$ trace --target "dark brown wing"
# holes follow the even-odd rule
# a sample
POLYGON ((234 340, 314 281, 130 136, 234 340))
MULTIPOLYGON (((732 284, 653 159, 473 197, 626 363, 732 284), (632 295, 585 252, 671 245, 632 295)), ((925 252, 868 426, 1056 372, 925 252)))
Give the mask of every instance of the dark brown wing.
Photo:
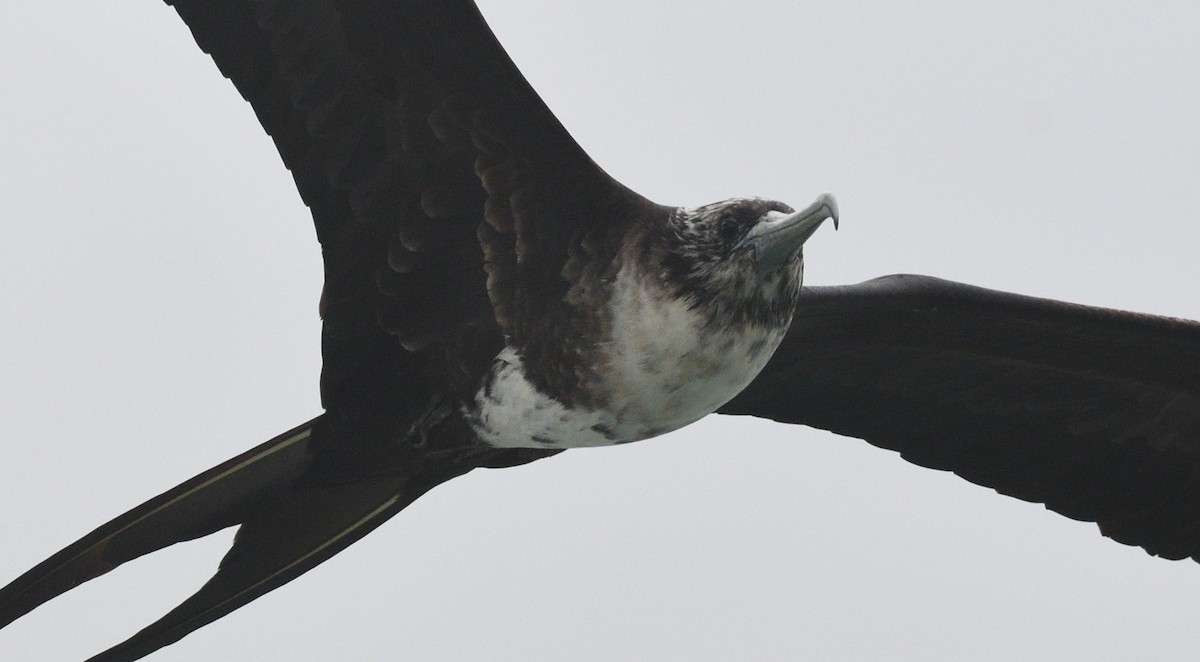
POLYGON ((339 552, 433 487, 475 468, 511 466, 551 455, 556 451, 470 449, 468 431, 452 418, 410 437, 414 422, 445 396, 471 392, 506 338, 526 346, 536 332, 519 321, 554 319, 555 306, 566 306, 569 276, 611 261, 612 239, 654 206, 620 186, 592 163, 526 83, 470 1, 178 0, 173 3, 201 46, 249 102, 277 147, 316 223, 325 263, 322 391, 326 415, 195 477, 102 526, 0 589, 0 627, 59 594, 137 557, 232 525, 241 525, 235 543, 210 581, 175 610, 94 660, 136 660, 280 586, 339 552))
POLYGON ((720 411, 807 425, 866 440, 920 465, 952 471, 971 481, 1046 507, 1072 518, 1099 522, 1103 534, 1167 558, 1200 558, 1200 323, 1089 307, 1004 293, 920 276, 889 276, 853 286, 806 288, 785 343, 757 380, 720 411))
POLYGON ((250 103, 280 152, 314 218, 325 261, 323 398, 327 407, 350 414, 395 409, 396 394, 426 390, 399 376, 417 368, 467 389, 499 349, 503 332, 522 345, 534 334, 520 320, 545 320, 567 293, 567 273, 586 269, 592 256, 608 259, 606 239, 624 228, 601 224, 601 219, 631 219, 655 206, 619 185, 594 164, 550 112, 504 52, 473 3, 467 0, 399 0, 394 2, 179 0, 173 2, 198 42, 250 103))

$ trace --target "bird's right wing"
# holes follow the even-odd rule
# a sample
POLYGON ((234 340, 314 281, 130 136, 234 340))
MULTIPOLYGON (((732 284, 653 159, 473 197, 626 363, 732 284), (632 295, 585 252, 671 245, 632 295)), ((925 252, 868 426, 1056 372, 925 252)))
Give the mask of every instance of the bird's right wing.
MULTIPOLYGON (((325 264, 322 394, 326 408, 348 416, 373 416, 422 387, 394 376, 428 371, 433 379, 471 394, 506 339, 527 349, 540 338, 571 338, 570 330, 538 328, 546 320, 572 318, 559 314, 574 274, 611 263, 612 238, 647 214, 668 213, 613 180, 589 158, 522 76, 471 0, 398 0, 365 3, 348 0, 170 0, 201 46, 249 103, 295 179, 301 197, 312 213, 325 264)), ((554 351, 561 343, 532 349, 554 351)))
POLYGON ((1090 307, 999 292, 922 276, 888 276, 852 286, 805 288, 788 337, 759 377, 720 412, 757 416, 829 430, 897 451, 909 462, 944 470, 1016 498, 1040 503, 1070 518, 1098 522, 1103 534, 1165 558, 1200 558, 1200 323, 1090 307))

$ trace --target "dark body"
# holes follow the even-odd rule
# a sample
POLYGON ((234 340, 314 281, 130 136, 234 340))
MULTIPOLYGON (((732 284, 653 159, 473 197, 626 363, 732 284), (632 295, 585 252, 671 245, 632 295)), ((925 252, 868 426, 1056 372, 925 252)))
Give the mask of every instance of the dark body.
MULTIPOLYGON (((424 250, 408 250, 422 241, 433 241, 429 255, 440 255, 441 230, 452 228, 469 237, 468 230, 478 232, 477 223, 471 220, 488 202, 476 189, 476 196, 444 193, 443 188, 453 190, 456 176, 477 168, 477 161, 467 162, 472 153, 477 160, 481 151, 469 129, 455 138, 451 129, 437 137, 437 131, 418 137, 432 144, 429 160, 419 159, 419 174, 410 180, 408 171, 401 170, 392 184, 402 189, 415 180, 418 188, 403 202, 413 208, 415 215, 384 214, 384 220, 400 218, 399 224, 371 220, 350 202, 329 202, 321 177, 343 184, 348 190, 364 181, 368 167, 354 162, 355 157, 370 160, 371 150, 357 148, 388 141, 388 132, 371 126, 354 126, 342 133, 334 110, 302 95, 291 100, 301 106, 312 104, 308 112, 333 114, 328 126, 305 124, 303 143, 318 135, 316 155, 288 153, 292 147, 273 130, 289 167, 314 179, 316 183, 297 176, 301 192, 314 211, 325 252, 329 287, 325 341, 326 371, 324 382, 325 401, 330 412, 321 421, 315 444, 303 450, 313 458, 300 477, 285 473, 282 477, 296 481, 296 488, 280 501, 254 505, 255 512, 270 513, 251 523, 239 544, 244 550, 278 536, 278 529, 266 528, 260 536, 254 536, 254 522, 263 527, 269 518, 276 527, 292 509, 305 521, 311 521, 314 499, 336 512, 339 504, 330 491, 353 480, 359 488, 342 492, 356 508, 361 500, 374 506, 387 504, 377 515, 385 516, 407 503, 405 499, 392 501, 397 491, 412 499, 433 484, 476 466, 490 466, 520 463, 543 455, 525 451, 483 451, 460 448, 461 432, 448 427, 435 429, 447 434, 423 439, 420 452, 412 453, 406 445, 393 446, 394 439, 408 435, 412 424, 428 410, 431 396, 439 393, 464 394, 499 347, 500 333, 513 315, 482 300, 478 309, 496 317, 478 321, 462 315, 473 307, 446 298, 441 287, 485 297, 479 278, 456 281, 456 265, 480 265, 490 243, 446 240, 454 245, 481 248, 446 265, 448 272, 437 271, 441 265, 421 265, 418 278, 406 271, 408 258, 419 260, 424 250), (354 143, 353 158, 344 153, 324 154, 329 145, 343 145, 354 143), (428 237, 420 236, 421 223, 446 222, 428 237), (403 313, 411 308, 435 313, 418 317, 403 313), (451 303, 453 310, 442 311, 438 306, 451 303), (437 169, 442 165, 453 175, 445 175, 437 169), (353 216, 352 224, 338 214, 353 216), (421 290, 432 281, 434 290, 421 290), (454 339, 452 343, 443 342, 447 334, 454 339), (456 217, 468 220, 455 226, 456 217), (344 222, 346 227, 328 228, 344 222), (326 144, 319 137, 330 135, 326 144), (426 274, 437 278, 424 281, 426 274), (393 412, 382 418, 379 412, 393 412), (440 333, 453 328, 454 334, 440 333)), ((765 415, 794 422, 806 422, 862 436, 881 444, 905 449, 925 463, 955 468, 981 481, 1027 497, 1055 503, 1056 491, 1071 493, 1068 505, 1058 507, 1083 517, 1111 520, 1111 512, 1142 512, 1163 499, 1158 492, 1151 492, 1146 501, 1136 502, 1138 491, 1123 483, 1104 492, 1110 503, 1093 504, 1096 487, 1087 484, 1080 490, 1061 475, 1075 476, 1081 460, 1074 453, 1084 453, 1088 462, 1095 462, 1124 477, 1131 463, 1158 475, 1168 467, 1182 466, 1178 457, 1152 453, 1146 430, 1157 427, 1146 423, 1162 420, 1162 401, 1151 401, 1126 408, 1103 407, 1112 416, 1093 437, 1091 431, 1076 440, 1082 424, 1076 419, 1065 420, 1051 403, 1044 428, 1052 437, 1066 430, 1072 442, 1063 446, 1029 444, 1013 449, 1004 440, 1010 437, 1002 433, 986 436, 978 445, 979 453, 964 453, 961 445, 939 449, 938 442, 959 441, 963 438, 946 434, 946 429, 979 430, 982 409, 1016 389, 1030 393, 1023 385, 988 384, 973 395, 963 395, 965 415, 954 401, 945 401, 942 390, 930 376, 927 363, 932 360, 945 371, 986 370, 990 360, 977 358, 957 363, 946 356, 945 338, 930 344, 930 354, 911 349, 921 355, 920 369, 906 369, 904 361, 888 359, 889 388, 873 389, 858 381, 862 375, 878 374, 880 360, 862 349, 873 337, 854 344, 854 335, 820 333, 826 329, 845 330, 847 315, 859 323, 850 326, 867 329, 894 329, 894 317, 872 309, 855 297, 857 291, 815 290, 811 305, 800 309, 814 312, 808 319, 818 328, 803 326, 794 332, 790 364, 781 355, 780 368, 763 377, 782 380, 782 389, 753 390, 730 406, 730 412, 765 415), (836 353, 831 350, 844 340, 852 357, 874 357, 847 361, 854 369, 838 364, 836 373, 851 381, 850 393, 831 389, 826 376, 835 371, 812 368, 836 353), (1095 447, 1116 440, 1134 439, 1135 444, 1118 446, 1131 453, 1093 456, 1095 447), (994 470, 996 463, 989 452, 1020 459, 1022 449, 1030 454, 1020 461, 1007 463, 1005 471, 994 470), (916 385, 911 390, 895 389, 897 375, 909 375, 916 385), (827 351, 811 352, 810 335, 830 344, 827 351), (908 430, 904 426, 906 421, 932 426, 946 425, 952 428, 908 430), (907 405, 911 399, 928 408, 916 417, 907 405), (900 390, 896 405, 888 405, 882 396, 893 390, 900 390), (1112 503, 1111 494, 1127 494, 1130 498, 1112 503), (930 447, 909 446, 927 440, 930 447), (929 403, 929 391, 936 393, 929 403), (828 401, 818 399, 823 392, 828 401)), ((884 301, 905 301, 907 296, 929 296, 937 305, 913 307, 931 312, 928 320, 921 318, 913 324, 929 324, 932 329, 952 329, 957 324, 966 324, 976 316, 993 316, 1000 321, 1020 319, 1023 310, 1045 322, 1034 325, 1060 337, 1070 327, 1090 328, 1093 324, 1120 329, 1110 338, 1084 331, 1070 346, 1075 347, 1080 337, 1090 343, 1114 342, 1112 349, 1096 352, 1094 345, 1082 359, 1067 352, 1036 353, 1028 361, 1033 375, 1044 365, 1066 364, 1053 367, 1057 377, 1079 372, 1082 362, 1105 377, 1085 379, 1085 383, 1100 382, 1118 402, 1127 403, 1131 393, 1144 394, 1146 383, 1160 384, 1154 393, 1195 394, 1195 385, 1187 380, 1190 352, 1195 345, 1194 325, 1116 315, 1112 318, 1067 307, 983 296, 979 307, 969 306, 970 297, 963 298, 955 286, 940 286, 924 281, 894 282, 884 301), (1172 365, 1181 375, 1163 377, 1155 366, 1172 365), (1149 361, 1139 352, 1163 352, 1163 361, 1149 361), (962 310, 962 315, 946 315, 946 310, 962 310), (1127 346, 1120 343, 1129 338, 1137 340, 1127 346), (1107 357, 1112 366, 1095 357, 1107 357)), ((510 300, 516 304, 559 300, 563 290, 554 290, 555 281, 538 278, 522 281, 519 268, 506 275, 502 267, 497 272, 512 279, 510 300), (520 294, 523 282, 537 295, 520 294)), ((1185 414, 1168 418, 1162 425, 1172 425, 1169 439, 1180 440, 1175 452, 1195 437, 1194 419, 1185 414)), ((1163 526, 1154 525, 1146 538, 1134 532, 1123 536, 1134 542, 1149 543, 1153 549, 1179 555, 1181 547, 1172 541, 1163 542, 1163 526)), ((1005 346, 1005 335, 997 339, 985 338, 984 347, 966 353, 987 357, 989 352, 1003 356, 1007 365, 1016 346, 1027 347, 1027 341, 1005 346)), ((243 521, 249 511, 235 509, 203 525, 204 530, 243 521)), ((417 104, 417 114, 433 118, 443 106, 417 104)), ((1192 495, 1173 487, 1169 497, 1181 504, 1191 503, 1192 495)), ((546 346, 540 358, 550 365, 563 357, 555 355, 556 347, 546 346)), ((548 320, 554 316, 534 313, 517 315, 516 320, 548 320)), ((575 381, 562 377, 557 384, 546 383, 547 388, 569 389, 575 381)), ((525 336, 518 326, 512 327, 511 336, 519 338, 538 335, 536 327, 525 336)), ((1050 403, 1063 392, 1057 384, 1044 395, 1050 403)), ((612 203, 617 210, 622 206, 608 198, 610 190, 593 209, 612 203)), ((364 211, 376 203, 367 192, 360 202, 364 211)), ((571 173, 571 169, 555 161, 554 174, 571 173)), ((1101 472, 1097 480, 1104 486, 1113 476, 1101 472)), ((888 332, 878 342, 885 344, 896 341, 888 332)), ((436 31, 421 35, 421 39, 438 40, 436 31)), ((938 339, 938 334, 914 333, 915 337, 938 339)), ((260 110, 260 117, 270 130, 271 119, 260 110)), ((289 26, 289 39, 298 39, 294 26, 289 26)), ((349 105, 355 115, 353 99, 336 103, 349 105)), ((1155 480, 1156 489, 1171 483, 1155 480)), ((957 331, 946 334, 956 339, 963 334, 957 331)), ((461 46, 455 41, 452 51, 460 53, 461 46)), ((1028 439, 1029 433, 1023 427, 1019 435, 1028 439)), ((987 328, 1005 328, 993 321, 987 328)), ((237 71, 225 70, 237 81, 237 71)), ((504 197, 512 205, 512 190, 504 197)), ((583 195, 573 197, 586 201, 586 186, 583 195)), ((572 235, 580 246, 587 243, 572 235)), ((424 16, 415 16, 421 21, 432 20, 424 16)), ((354 80, 348 74, 338 80, 354 80)), ((1083 412, 1083 420, 1094 420, 1083 412)), ((359 190, 371 191, 370 184, 359 190)), ((448 77, 459 70, 452 67, 448 77)), ((197 38, 205 46, 203 34, 197 38)))

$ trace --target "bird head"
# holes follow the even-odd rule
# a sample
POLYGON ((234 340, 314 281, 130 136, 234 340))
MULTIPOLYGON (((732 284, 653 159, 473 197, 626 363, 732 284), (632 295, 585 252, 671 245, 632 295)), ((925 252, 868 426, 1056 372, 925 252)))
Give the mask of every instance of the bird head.
POLYGON ((793 311, 803 275, 803 244, 825 220, 832 219, 836 228, 838 221, 837 203, 831 195, 823 194, 800 212, 780 202, 758 198, 735 198, 695 208, 678 208, 671 217, 662 260, 665 277, 677 296, 685 298, 693 308, 707 310, 714 322, 728 323, 746 321, 770 324, 787 323, 793 311))

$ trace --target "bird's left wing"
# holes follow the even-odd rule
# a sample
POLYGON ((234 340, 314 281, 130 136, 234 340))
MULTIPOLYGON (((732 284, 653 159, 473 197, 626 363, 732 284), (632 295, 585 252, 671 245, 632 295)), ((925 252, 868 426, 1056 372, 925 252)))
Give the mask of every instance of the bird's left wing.
POLYGON ((1077 519, 1099 522, 1103 534, 1167 558, 1200 558, 1200 323, 1103 309, 993 291, 925 276, 890 276, 851 286, 805 288, 788 335, 763 372, 744 392, 721 409, 721 413, 746 414, 825 429, 896 451, 915 464, 951 471, 971 481, 1077 519))

